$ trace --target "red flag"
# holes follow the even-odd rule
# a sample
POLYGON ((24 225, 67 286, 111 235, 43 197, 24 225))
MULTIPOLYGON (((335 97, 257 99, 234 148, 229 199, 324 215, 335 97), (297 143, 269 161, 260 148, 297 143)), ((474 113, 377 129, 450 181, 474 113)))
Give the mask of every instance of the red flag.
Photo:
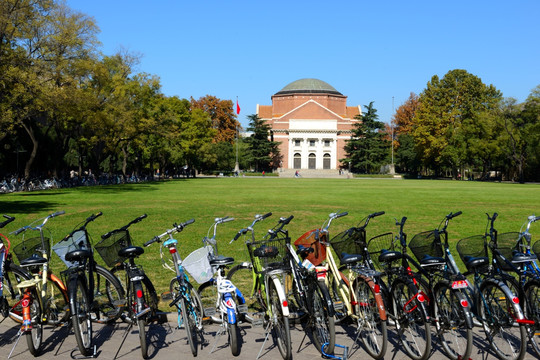
POLYGON ((236 106, 236 110, 237 114, 240 114, 240 110, 241 110, 238 102, 238 98, 237 97, 236 106))

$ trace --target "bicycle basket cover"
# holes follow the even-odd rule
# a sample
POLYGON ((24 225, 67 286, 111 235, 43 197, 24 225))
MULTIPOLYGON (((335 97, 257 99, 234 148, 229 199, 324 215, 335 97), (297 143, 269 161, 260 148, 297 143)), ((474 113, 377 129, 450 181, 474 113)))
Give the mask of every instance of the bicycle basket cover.
POLYGON ((65 264, 68 268, 74 266, 76 264, 66 260, 65 255, 70 252, 81 249, 88 249, 88 245, 87 240, 86 233, 84 230, 80 230, 74 232, 53 246, 52 249, 65 264))
POLYGON ((209 254, 211 251, 211 247, 206 246, 196 250, 192 252, 183 260, 182 264, 183 266, 197 283, 201 284, 211 279, 213 275, 212 267, 210 266, 209 259, 209 254))
POLYGON ((41 257, 43 257, 42 249, 46 251, 48 258, 50 258, 50 238, 44 238, 45 249, 43 249, 43 245, 40 237, 34 237, 30 238, 23 239, 23 241, 15 246, 13 250, 19 262, 24 260, 30 257, 35 254, 41 257))
POLYGON ((417 234, 412 238, 409 244, 409 247, 418 261, 420 261, 427 255, 434 257, 443 257, 443 251, 441 242, 436 240, 435 235, 435 230, 431 230, 433 231, 428 231, 417 234))
MULTIPOLYGON (((326 256, 326 246, 322 244, 318 241, 315 237, 317 230, 311 230, 304 234, 293 243, 298 248, 301 246, 308 248, 310 247, 314 249, 313 253, 307 254, 309 255, 305 258, 310 261, 313 265, 318 266, 325 260, 326 256)), ((326 234, 320 233, 320 241, 327 242, 326 234)))

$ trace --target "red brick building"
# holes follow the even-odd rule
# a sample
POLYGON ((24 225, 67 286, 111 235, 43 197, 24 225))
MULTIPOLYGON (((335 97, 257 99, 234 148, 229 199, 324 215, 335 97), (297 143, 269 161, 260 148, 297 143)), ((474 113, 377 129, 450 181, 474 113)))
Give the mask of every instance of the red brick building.
POLYGON ((281 169, 337 169, 341 166, 339 160, 345 157, 344 145, 346 140, 350 139, 353 124, 360 121, 354 118, 361 113, 361 106, 346 106, 347 98, 326 82, 316 79, 300 79, 289 84, 272 96, 272 105, 257 105, 257 115, 271 126, 273 133, 274 140, 281 142, 280 149, 283 158, 281 169))

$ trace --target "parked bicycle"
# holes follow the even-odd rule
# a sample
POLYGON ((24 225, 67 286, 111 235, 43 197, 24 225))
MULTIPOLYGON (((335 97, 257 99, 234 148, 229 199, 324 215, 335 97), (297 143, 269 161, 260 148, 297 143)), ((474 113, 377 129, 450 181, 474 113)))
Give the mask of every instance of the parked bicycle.
POLYGON ((335 345, 335 325, 334 310, 331 297, 327 286, 325 282, 326 276, 326 269, 322 267, 315 267, 307 258, 308 254, 314 252, 313 248, 299 245, 297 251, 291 244, 291 240, 286 229, 282 228, 293 219, 292 215, 285 219, 280 219, 280 225, 274 231, 274 237, 282 233, 286 240, 288 255, 289 265, 291 269, 290 284, 285 285, 288 295, 290 312, 295 315, 304 320, 303 322, 308 330, 306 334, 310 333, 314 346, 323 354, 333 354, 335 345))
POLYGON ((143 268, 135 263, 135 259, 144 253, 143 248, 132 245, 131 237, 128 228, 132 225, 139 222, 148 216, 145 214, 138 217, 119 229, 114 230, 102 235, 102 239, 95 247, 107 266, 112 267, 111 272, 121 279, 123 273, 124 282, 123 286, 126 291, 126 305, 125 312, 121 315, 124 321, 130 323, 120 346, 121 347, 132 326, 136 324, 139 330, 139 337, 142 355, 145 360, 148 356, 148 341, 146 331, 146 326, 155 316, 157 309, 157 295, 153 285, 144 272, 143 268))
POLYGON ((22 292, 21 298, 22 314, 22 324, 20 333, 25 335, 29 352, 36 357, 41 352, 43 328, 44 324, 58 325, 67 321, 70 315, 67 289, 63 282, 51 272, 49 268, 51 235, 49 231, 47 238, 45 235, 46 229, 44 228, 49 219, 56 217, 65 213, 64 211, 59 211, 37 220, 13 232, 16 235, 23 233, 23 238, 21 242, 12 248, 19 261, 21 267, 28 270, 33 278, 20 282, 17 286, 22 292), (38 237, 25 237, 27 230, 40 232, 38 237))
POLYGON ((406 250, 406 234, 403 230, 407 218, 403 217, 399 223, 396 219, 396 224, 399 228, 398 234, 394 237, 389 233, 379 235, 369 240, 364 260, 367 266, 382 273, 381 277, 375 277, 376 284, 380 285, 381 291, 390 320, 394 323, 398 337, 406 354, 414 360, 426 360, 431 354, 431 330, 425 295, 419 289, 410 268, 406 250))
MULTIPOLYGON (((245 318, 254 326, 265 325, 265 339, 257 357, 258 359, 271 332, 283 359, 287 360, 292 358, 289 322, 289 310, 288 303, 283 285, 285 277, 290 270, 286 256, 285 238, 281 235, 271 239, 272 229, 260 240, 255 240, 254 225, 272 215, 272 212, 264 215, 255 215, 255 219, 250 226, 239 231, 231 242, 235 241, 242 235, 246 236, 246 244, 252 263, 245 262, 233 267, 227 275, 227 279, 232 281, 241 291, 249 305, 253 305, 253 299, 257 302, 262 312, 254 314, 248 313, 245 318), (251 235, 250 239, 245 235, 249 232, 251 235)), ((276 227, 280 226, 279 222, 276 227)))
POLYGON ((71 315, 71 321, 79 350, 83 356, 95 355, 96 348, 93 344, 92 329, 92 321, 107 323, 113 321, 120 316, 121 309, 125 303, 123 288, 117 278, 106 269, 98 265, 94 259, 90 237, 86 228, 88 224, 103 214, 99 212, 90 216, 62 240, 53 246, 53 250, 58 255, 68 268, 62 275, 67 279, 68 293, 71 315))
POLYGON ((363 259, 362 253, 366 245, 365 236, 365 229, 370 219, 379 214, 370 214, 363 226, 352 227, 329 240, 329 229, 333 220, 346 216, 347 212, 341 213, 331 213, 319 229, 313 232, 315 243, 319 243, 325 247, 325 261, 324 265, 327 271, 326 282, 332 298, 336 319, 343 321, 347 316, 351 318, 356 327, 355 344, 360 339, 367 353, 375 359, 382 359, 386 352, 388 342, 387 335, 387 316, 383 299, 380 292, 380 286, 375 283, 374 278, 381 274, 367 267, 362 263, 363 259), (339 259, 340 266, 336 263, 335 256, 339 259))
POLYGON ((177 251, 177 240, 173 238, 173 234, 182 232, 185 227, 194 222, 192 219, 180 224, 174 224, 173 228, 160 235, 156 236, 144 244, 145 248, 155 242, 160 242, 160 256, 164 267, 176 273, 176 276, 170 281, 170 295, 173 300, 169 305, 177 307, 178 319, 178 329, 183 325, 187 333, 187 337, 193 356, 197 356, 197 338, 202 332, 202 325, 203 309, 201 300, 197 292, 190 283, 184 268, 184 264, 177 251), (163 247, 166 247, 172 258, 172 263, 168 263, 164 260, 163 247), (166 237, 168 239, 162 242, 166 237))

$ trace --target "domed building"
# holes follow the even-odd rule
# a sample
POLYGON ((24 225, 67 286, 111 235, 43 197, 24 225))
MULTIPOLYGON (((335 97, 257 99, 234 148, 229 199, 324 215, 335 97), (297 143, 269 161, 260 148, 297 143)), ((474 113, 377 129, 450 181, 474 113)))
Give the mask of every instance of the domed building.
POLYGON ((339 160, 345 157, 344 145, 346 140, 350 139, 353 126, 358 120, 354 118, 361 113, 361 106, 355 106, 351 107, 346 104, 347 98, 328 83, 317 79, 300 79, 289 84, 272 96, 272 105, 257 105, 257 115, 271 126, 274 140, 281 142, 280 149, 283 158, 280 169, 310 169, 319 170, 340 168, 339 160))

